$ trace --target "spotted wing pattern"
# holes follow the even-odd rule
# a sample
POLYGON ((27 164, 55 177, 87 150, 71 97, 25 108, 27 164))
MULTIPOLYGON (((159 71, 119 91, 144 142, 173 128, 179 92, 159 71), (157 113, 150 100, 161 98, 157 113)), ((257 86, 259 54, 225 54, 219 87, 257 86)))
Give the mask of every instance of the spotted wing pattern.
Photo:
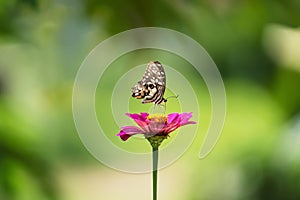
POLYGON ((152 102, 156 104, 159 104, 167 101, 163 97, 165 91, 166 83, 166 77, 164 69, 160 62, 156 61, 147 64, 147 67, 141 81, 138 82, 132 89, 132 97, 134 97, 138 99, 143 99, 141 103, 150 103, 152 102))

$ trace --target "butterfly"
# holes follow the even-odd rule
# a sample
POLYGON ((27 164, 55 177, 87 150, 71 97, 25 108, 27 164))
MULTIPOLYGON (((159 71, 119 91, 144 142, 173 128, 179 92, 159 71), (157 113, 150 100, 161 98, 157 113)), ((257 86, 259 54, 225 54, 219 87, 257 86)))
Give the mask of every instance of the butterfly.
POLYGON ((132 97, 136 98, 137 99, 143 99, 141 103, 149 103, 153 102, 155 104, 159 104, 168 101, 163 97, 165 92, 166 84, 166 77, 164 69, 162 65, 159 61, 156 61, 152 62, 148 62, 146 70, 142 78, 137 84, 132 87, 132 97))

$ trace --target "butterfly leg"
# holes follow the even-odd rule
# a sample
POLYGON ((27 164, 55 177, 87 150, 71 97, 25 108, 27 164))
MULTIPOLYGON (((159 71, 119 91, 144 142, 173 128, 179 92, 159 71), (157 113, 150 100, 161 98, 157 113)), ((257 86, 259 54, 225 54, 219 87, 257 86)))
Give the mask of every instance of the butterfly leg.
POLYGON ((154 104, 151 109, 150 113, 153 114, 155 113, 156 105, 157 104, 154 104))

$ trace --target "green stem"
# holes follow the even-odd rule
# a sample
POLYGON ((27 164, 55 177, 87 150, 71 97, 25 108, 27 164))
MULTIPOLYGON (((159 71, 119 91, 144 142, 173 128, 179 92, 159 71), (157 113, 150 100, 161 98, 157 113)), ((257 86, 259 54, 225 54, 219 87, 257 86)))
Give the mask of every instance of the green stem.
POLYGON ((152 154, 153 158, 153 200, 157 200, 157 175, 158 159, 158 147, 153 147, 152 150, 153 150, 152 154))

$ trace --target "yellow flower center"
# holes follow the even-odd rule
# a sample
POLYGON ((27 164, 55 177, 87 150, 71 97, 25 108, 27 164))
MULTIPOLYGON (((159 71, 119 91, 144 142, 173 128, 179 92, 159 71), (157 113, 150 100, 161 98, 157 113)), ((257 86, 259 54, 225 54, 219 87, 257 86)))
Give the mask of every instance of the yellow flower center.
POLYGON ((151 121, 153 121, 159 123, 166 123, 168 119, 168 116, 165 114, 152 114, 148 115, 147 119, 151 121))

